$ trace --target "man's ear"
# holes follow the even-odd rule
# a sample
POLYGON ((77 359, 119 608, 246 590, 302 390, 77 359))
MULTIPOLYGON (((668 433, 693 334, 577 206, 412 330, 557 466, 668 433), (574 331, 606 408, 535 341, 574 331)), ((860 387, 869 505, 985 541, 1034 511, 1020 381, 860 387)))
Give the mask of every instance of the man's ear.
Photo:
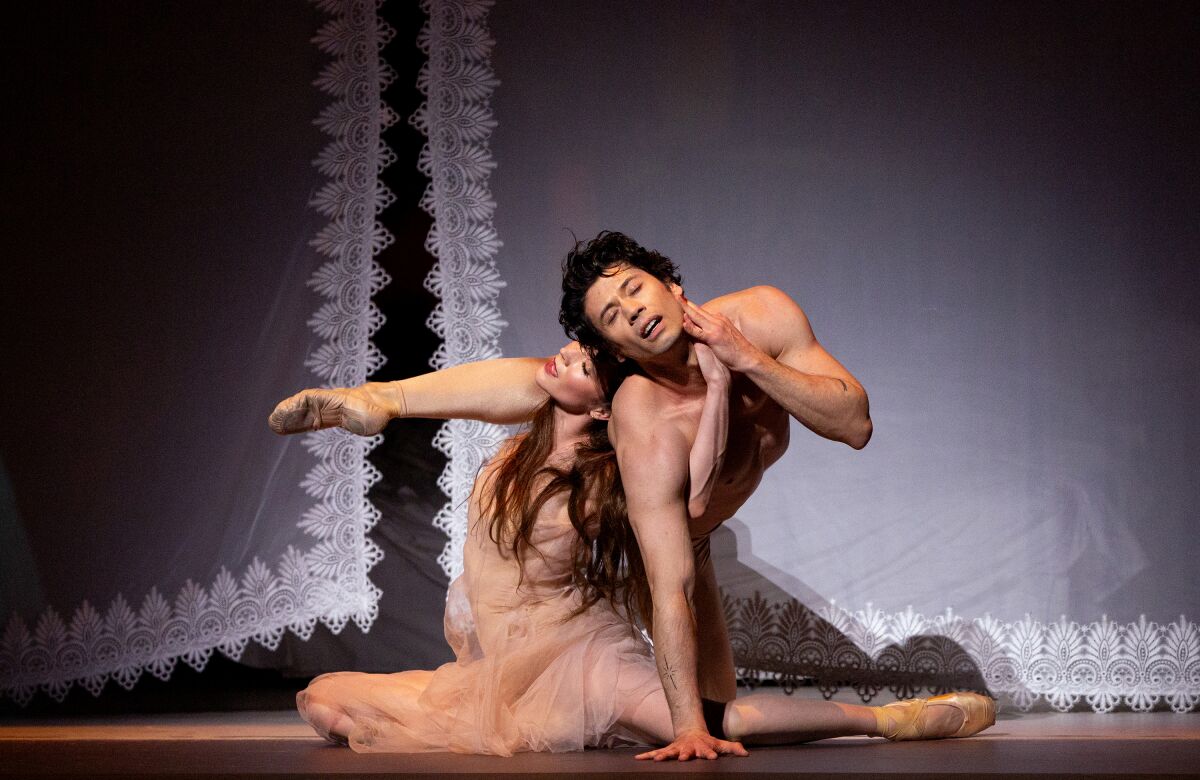
POLYGON ((593 409, 588 412, 593 419, 600 420, 609 420, 611 417, 611 407, 607 405, 593 409))
POLYGON ((674 294, 678 294, 683 295, 683 288, 678 284, 673 282, 669 282, 667 286, 670 291, 674 294))

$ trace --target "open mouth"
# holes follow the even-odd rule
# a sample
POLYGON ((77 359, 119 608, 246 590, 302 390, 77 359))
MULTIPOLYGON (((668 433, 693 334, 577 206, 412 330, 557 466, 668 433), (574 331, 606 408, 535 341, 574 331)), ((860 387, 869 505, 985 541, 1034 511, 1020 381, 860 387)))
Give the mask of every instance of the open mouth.
POLYGON ((559 376, 555 359, 551 357, 544 366, 544 370, 550 375, 557 378, 559 376))
POLYGON ((655 316, 645 323, 641 332, 641 337, 644 339, 649 339, 657 330, 662 318, 661 316, 655 316))

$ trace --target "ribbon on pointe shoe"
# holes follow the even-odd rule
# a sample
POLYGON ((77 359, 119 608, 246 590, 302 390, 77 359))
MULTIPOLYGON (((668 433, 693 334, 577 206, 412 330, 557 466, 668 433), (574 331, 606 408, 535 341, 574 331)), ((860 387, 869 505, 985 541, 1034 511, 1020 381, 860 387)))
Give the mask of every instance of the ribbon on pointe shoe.
POLYGON ((923 735, 919 721, 926 706, 926 699, 910 699, 872 708, 876 721, 878 734, 891 741, 922 739, 923 735))

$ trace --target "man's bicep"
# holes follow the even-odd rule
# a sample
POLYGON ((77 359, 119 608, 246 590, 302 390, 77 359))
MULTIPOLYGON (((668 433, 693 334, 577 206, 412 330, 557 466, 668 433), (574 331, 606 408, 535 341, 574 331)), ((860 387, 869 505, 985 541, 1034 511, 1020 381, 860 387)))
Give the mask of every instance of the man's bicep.
POLYGON ((818 342, 808 317, 801 308, 790 296, 774 288, 767 288, 761 310, 769 320, 766 332, 771 343, 767 351, 781 363, 804 373, 837 378, 854 385, 860 385, 850 372, 818 342))

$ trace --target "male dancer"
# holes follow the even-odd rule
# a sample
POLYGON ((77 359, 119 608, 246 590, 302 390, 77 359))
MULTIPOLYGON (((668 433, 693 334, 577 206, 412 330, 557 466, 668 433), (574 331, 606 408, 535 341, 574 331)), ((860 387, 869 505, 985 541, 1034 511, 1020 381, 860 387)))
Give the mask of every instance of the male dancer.
POLYGON ((641 371, 625 380, 614 398, 609 434, 616 450, 632 526, 639 541, 653 596, 655 653, 677 738, 671 745, 642 755, 653 758, 703 756, 732 751, 721 737, 719 713, 736 694, 732 653, 707 544, 710 533, 739 509, 760 482, 764 470, 784 454, 789 440, 789 415, 818 434, 861 450, 872 434, 867 395, 861 384, 818 343, 803 311, 782 291, 764 285, 725 295, 699 307, 685 298, 674 263, 617 232, 606 232, 568 254, 564 267, 561 321, 567 333, 588 348, 636 362, 641 371), (686 503, 688 460, 706 390, 695 352, 696 341, 706 343, 731 372, 728 442, 720 475, 704 516, 689 523, 686 503))

